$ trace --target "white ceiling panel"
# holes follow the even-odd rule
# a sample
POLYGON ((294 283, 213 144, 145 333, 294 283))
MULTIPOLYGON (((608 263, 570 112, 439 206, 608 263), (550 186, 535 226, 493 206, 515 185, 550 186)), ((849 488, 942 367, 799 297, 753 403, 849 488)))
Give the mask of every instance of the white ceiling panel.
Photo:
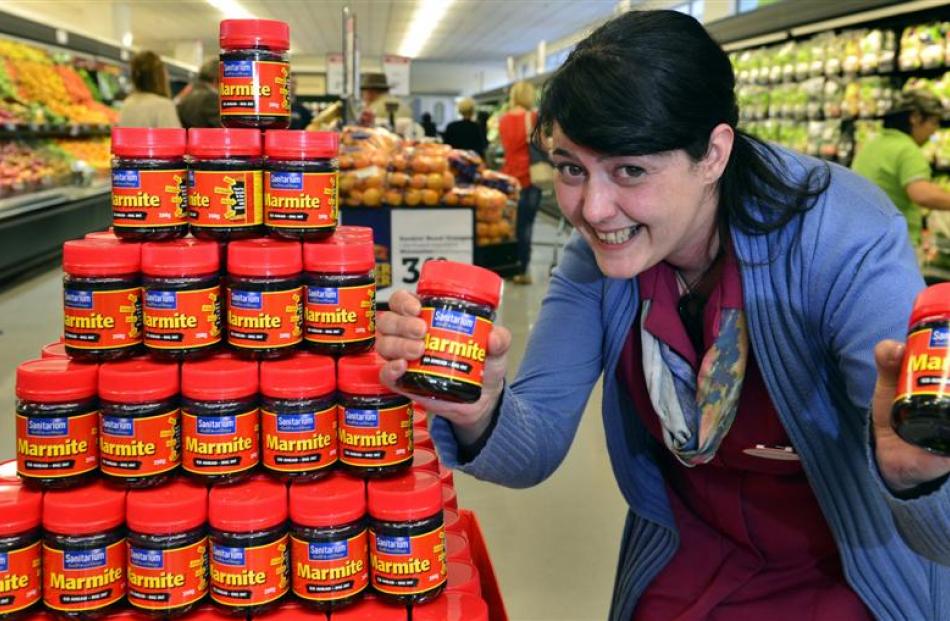
MULTIPOLYGON (((550 42, 579 30, 612 14, 617 0, 456 0, 432 33, 418 58, 454 62, 503 60, 508 56, 531 52, 543 38, 550 42)), ((99 29, 91 34, 118 40, 126 22, 130 21, 136 47, 153 49, 168 54, 179 44, 201 40, 205 50, 217 50, 217 25, 222 15, 203 0, 8 0, 3 4, 14 5, 64 25, 76 24, 76 15, 84 15, 81 30, 99 29)), ((397 53, 403 36, 408 28, 419 0, 238 0, 240 5, 259 17, 285 20, 290 23, 295 53, 320 56, 341 50, 341 12, 344 6, 350 5, 357 16, 361 54, 366 58, 397 53)))

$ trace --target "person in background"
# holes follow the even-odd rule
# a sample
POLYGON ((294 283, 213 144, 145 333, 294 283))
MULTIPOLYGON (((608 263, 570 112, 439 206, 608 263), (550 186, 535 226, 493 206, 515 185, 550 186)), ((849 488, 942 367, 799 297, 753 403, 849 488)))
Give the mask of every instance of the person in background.
POLYGON ((531 254, 531 241, 534 221, 541 202, 541 189, 531 184, 530 171, 531 160, 529 145, 529 137, 533 131, 537 121, 537 113, 533 111, 536 95, 534 86, 527 82, 521 81, 512 85, 509 94, 509 110, 499 119, 499 135, 505 157, 502 172, 518 179, 522 188, 518 204, 516 228, 520 273, 514 276, 513 281, 518 284, 531 284, 531 278, 528 272, 531 254))
POLYGON ((291 122, 290 129, 295 130, 306 130, 313 120, 313 114, 310 109, 301 102, 298 97, 298 82, 296 76, 292 75, 290 87, 291 105, 291 122))
POLYGON ((911 241, 916 247, 921 245, 923 221, 921 207, 941 211, 950 211, 950 193, 940 187, 931 180, 931 167, 919 147, 925 144, 938 128, 943 111, 939 100, 927 91, 916 90, 901 93, 898 103, 884 119, 884 130, 882 134, 862 145, 852 164, 853 170, 878 185, 889 197, 906 218, 911 241))
POLYGON ((219 60, 215 58, 207 61, 201 66, 196 80, 192 83, 188 93, 181 97, 177 105, 177 110, 182 126, 187 129, 192 127, 201 128, 221 127, 219 104, 218 81, 219 60))
POLYGON ((438 130, 429 112, 426 112, 421 115, 420 123, 424 131, 426 137, 438 137, 438 130))
POLYGON ((381 125, 396 131, 398 119, 407 119, 412 120, 411 110, 398 98, 389 95, 390 88, 385 73, 363 73, 360 85, 362 101, 364 105, 364 112, 372 113, 375 125, 381 125))
POLYGON ((443 135, 443 141, 456 149, 475 151, 483 158, 487 142, 485 134, 480 125, 472 120, 475 112, 475 102, 470 98, 464 98, 458 102, 457 109, 462 119, 449 123, 443 135))
POLYGON ((164 64, 158 55, 151 51, 142 51, 135 55, 130 62, 130 68, 133 91, 124 101, 120 113, 118 127, 175 128, 182 127, 175 105, 171 99, 168 75, 164 64))

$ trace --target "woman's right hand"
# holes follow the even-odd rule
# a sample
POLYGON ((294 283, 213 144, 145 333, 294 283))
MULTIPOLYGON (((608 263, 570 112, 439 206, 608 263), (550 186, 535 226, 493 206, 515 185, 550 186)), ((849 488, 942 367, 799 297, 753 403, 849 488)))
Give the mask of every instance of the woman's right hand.
POLYGON ((481 398, 475 403, 463 404, 421 397, 400 389, 395 383, 407 371, 408 361, 420 359, 425 349, 426 322, 419 317, 421 313, 421 303, 418 297, 406 290, 400 290, 393 294, 389 301, 390 311, 381 314, 377 321, 376 351, 387 361, 381 372, 381 382, 395 391, 423 404, 427 411, 445 418, 453 424, 457 438, 464 445, 474 444, 488 427, 503 390, 507 365, 507 355, 511 342, 511 333, 505 328, 495 324, 489 337, 488 349, 484 372, 481 398))

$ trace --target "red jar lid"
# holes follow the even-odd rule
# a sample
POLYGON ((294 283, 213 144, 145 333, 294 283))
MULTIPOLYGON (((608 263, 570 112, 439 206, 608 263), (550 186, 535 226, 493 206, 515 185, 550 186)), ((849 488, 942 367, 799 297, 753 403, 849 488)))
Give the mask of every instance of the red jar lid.
POLYGON ((368 501, 369 513, 373 518, 384 521, 399 522, 426 519, 438 514, 442 509, 441 485, 437 476, 428 472, 412 470, 395 478, 369 481, 368 486, 368 501))
POLYGON ((453 486, 447 485, 442 485, 442 489, 443 507, 458 511, 459 506, 458 504, 457 493, 453 486))
MULTIPOLYGON (((457 511, 450 508, 443 508, 443 519, 446 531, 463 535, 465 535, 465 531, 461 519, 460 515, 457 511)), ((441 496, 441 487, 440 489, 440 498, 441 496)))
POLYGON ((422 448, 414 448, 414 453, 412 467, 415 470, 427 471, 436 474, 439 472, 439 461, 436 453, 428 449, 422 448))
POLYGON ((0 482, 0 537, 10 537, 39 528, 42 521, 42 492, 31 489, 18 482, 0 482))
POLYGON ((447 563, 447 593, 467 593, 481 598, 481 589, 478 569, 469 561, 464 561, 454 560, 447 563))
POLYGON ((340 610, 333 610, 332 615, 332 621, 407 621, 406 607, 386 603, 371 594, 366 594, 360 602, 340 610))
POLYGON ((229 274, 244 276, 269 277, 292 276, 298 274, 302 271, 302 263, 301 244, 297 242, 270 238, 256 238, 232 242, 228 246, 228 254, 227 265, 229 274))
POLYGON ((222 49, 234 49, 263 47, 275 50, 288 50, 290 46, 290 32, 289 25, 283 21, 260 19, 228 19, 220 22, 219 33, 219 42, 222 49))
POLYGON ((286 130, 271 130, 264 133, 265 154, 268 158, 288 160, 332 159, 338 155, 339 147, 339 133, 326 131, 286 130))
POLYGON ((443 485, 454 485, 454 475, 452 470, 448 468, 441 464, 439 470, 439 475, 443 485))
POLYGON ((66 359, 48 358, 23 362, 16 370, 16 397, 27 401, 48 402, 66 402, 96 397, 99 367, 93 364, 83 364, 66 359))
POLYGON ((17 461, 14 459, 4 461, 0 462, 0 483, 20 483, 21 481, 17 472, 17 461))
POLYGON ((489 621, 489 615, 487 603, 479 597, 468 593, 446 593, 429 604, 413 607, 413 621, 489 621))
POLYGON ((64 242, 63 251, 63 269, 67 274, 75 276, 111 276, 135 274, 139 272, 141 264, 140 257, 141 244, 125 242, 116 242, 100 239, 84 239, 64 242))
POLYGON ((181 387, 182 395, 190 399, 201 401, 216 401, 238 399, 254 395, 258 392, 259 378, 258 364, 253 361, 243 360, 227 355, 223 355, 192 362, 185 362, 182 366, 181 387))
POLYGON ((120 403, 145 403, 167 399, 179 393, 180 385, 179 366, 174 363, 155 362, 146 358, 104 363, 99 369, 99 395, 102 400, 120 403))
POLYGON ((318 242, 308 242, 303 245, 303 255, 304 269, 309 272, 326 273, 365 273, 375 269, 375 254, 372 234, 351 230, 364 227, 338 227, 330 237, 318 242))
POLYGON ((340 473, 335 473, 324 479, 312 482, 296 482, 290 486, 290 517, 295 524, 313 528, 324 528, 334 526, 340 526, 354 522, 365 516, 367 508, 365 484, 363 480, 340 473))
POLYGON ((950 318, 950 283, 940 283, 926 288, 918 294, 915 301, 910 320, 910 325, 914 325, 924 319, 931 318, 950 318))
POLYGON ((57 342, 50 343, 44 346, 41 350, 41 359, 54 358, 68 358, 65 348, 65 343, 62 341, 55 341, 57 342))
POLYGON ((354 395, 373 396, 394 394, 389 388, 381 384, 379 378, 381 369, 385 361, 374 352, 350 356, 345 356, 340 358, 337 365, 338 387, 341 392, 354 395))
POLYGON ((474 265, 442 260, 430 260, 423 265, 417 289, 419 295, 441 296, 465 299, 490 305, 494 308, 498 306, 501 297, 502 279, 492 271, 474 265))
POLYGON ((431 450, 435 450, 434 444, 428 431, 426 430, 415 427, 413 430, 413 444, 416 446, 431 450))
POLYGON ((129 127, 113 127, 111 134, 111 146, 113 154, 120 157, 135 158, 168 158, 183 157, 186 150, 186 130, 179 128, 151 128, 129 127))
POLYGON ((141 250, 142 273, 151 276, 166 277, 199 276, 218 272, 220 267, 220 250, 217 242, 192 238, 184 238, 159 243, 155 242, 143 243, 141 250))
POLYGON ((110 241, 114 241, 118 242, 123 241, 119 237, 115 235, 114 230, 111 226, 110 228, 104 231, 100 231, 89 233, 84 236, 85 239, 100 239, 110 241))
POLYGON ((237 128, 193 128, 188 130, 188 140, 187 153, 193 157, 211 159, 237 157, 260 157, 263 152, 261 132, 255 129, 237 128))
POLYGON ((125 490, 110 486, 102 481, 95 481, 89 485, 72 489, 47 491, 44 496, 43 509, 43 528, 53 533, 67 535, 83 535, 103 533, 122 525, 125 519, 126 497, 125 490))
POLYGON ((278 399, 305 399, 321 397, 336 391, 336 377, 335 362, 332 357, 301 352, 297 352, 292 357, 281 360, 265 361, 260 366, 260 391, 266 397, 278 399))
POLYGON ((285 601, 276 608, 263 613, 254 613, 253 616, 254 621, 299 621, 309 619, 318 620, 322 618, 307 609, 301 604, 295 601, 285 601))
POLYGON ((134 532, 153 535, 162 535, 186 532, 198 528, 207 521, 208 509, 208 493, 205 487, 183 479, 179 479, 159 487, 129 491, 127 500, 126 517, 128 528, 134 532))
POLYGON ((56 621, 56 619, 53 615, 48 612, 44 610, 37 610, 37 611, 28 613, 25 617, 22 618, 22 621, 56 621))
POLYGON ((209 604, 205 604, 199 608, 181 617, 177 617, 182 621, 234 621, 234 617, 225 614, 221 612, 215 607, 209 604))
POLYGON ((459 560, 469 561, 472 558, 468 541, 462 534, 454 533, 446 533, 446 547, 447 557, 448 561, 459 560))
POLYGON ((258 476, 239 484, 213 487, 210 492, 208 518, 209 524, 216 529, 228 532, 251 532, 276 527, 288 519, 288 500, 287 489, 284 484, 272 480, 264 476, 258 476))

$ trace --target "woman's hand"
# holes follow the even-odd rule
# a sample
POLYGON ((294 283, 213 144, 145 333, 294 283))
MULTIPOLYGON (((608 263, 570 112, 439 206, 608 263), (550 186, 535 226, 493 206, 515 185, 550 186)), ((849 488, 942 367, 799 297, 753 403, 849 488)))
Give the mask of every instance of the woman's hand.
POLYGON ((467 445, 475 443, 489 426, 492 414, 503 390, 507 364, 507 353, 511 343, 511 334, 506 328, 495 325, 490 335, 483 379, 482 395, 478 403, 462 404, 423 398, 404 391, 396 386, 396 382, 406 371, 409 360, 417 360, 423 355, 426 324, 420 317, 421 304, 418 298, 408 291, 400 290, 393 294, 389 301, 390 311, 382 314, 377 321, 376 351, 387 361, 381 372, 381 382, 397 392, 406 395, 423 404, 427 410, 452 422, 459 441, 467 445))
POLYGON ((905 345, 889 339, 878 344, 875 349, 875 353, 878 375, 872 406, 877 462, 880 473, 890 489, 895 492, 902 492, 950 473, 950 458, 938 456, 905 441, 891 428, 891 410, 897 391, 898 379, 905 345))

